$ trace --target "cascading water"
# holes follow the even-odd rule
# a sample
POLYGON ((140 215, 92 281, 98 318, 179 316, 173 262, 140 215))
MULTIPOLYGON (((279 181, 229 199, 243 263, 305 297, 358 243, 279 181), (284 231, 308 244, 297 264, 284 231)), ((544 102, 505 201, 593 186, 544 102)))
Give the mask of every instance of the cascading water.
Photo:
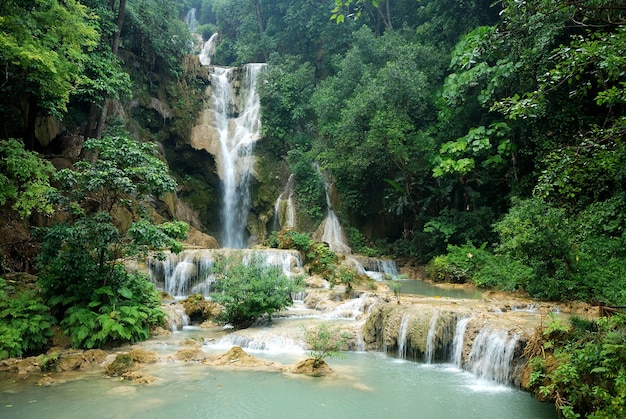
POLYGON ((435 345, 435 341, 437 329, 437 323, 439 319, 439 312, 434 312, 432 316, 429 324, 429 328, 427 336, 425 354, 425 362, 430 365, 433 361, 434 355, 436 349, 435 345))
POLYGON ((231 82, 236 69, 215 67, 211 76, 212 93, 211 98, 215 119, 215 127, 219 140, 219 152, 217 158, 217 165, 223 188, 223 200, 221 213, 222 225, 221 241, 223 247, 242 249, 247 247, 245 234, 249 210, 251 203, 250 185, 254 164, 253 148, 255 144, 260 138, 260 102, 257 90, 257 79, 266 65, 257 63, 243 66, 242 84, 238 98, 231 82))
POLYGON ((198 27, 198 22, 196 18, 196 10, 195 8, 191 8, 186 15, 185 22, 188 28, 191 33, 194 33, 198 27))
POLYGON ((505 384, 509 382, 511 365, 514 355, 519 336, 515 334, 511 335, 506 331, 493 331, 483 328, 473 341, 472 348, 468 357, 466 367, 479 378, 494 381, 500 384, 505 384))
POLYGON ((211 290, 211 286, 215 279, 215 265, 217 261, 223 261, 229 258, 247 263, 255 257, 262 258, 264 264, 280 267, 286 276, 292 276, 294 272, 300 273, 303 265, 299 251, 284 250, 258 251, 254 250, 204 249, 190 249, 177 254, 166 254, 165 260, 150 259, 149 264, 150 276, 157 285, 174 297, 185 297, 192 294, 200 294, 208 296, 211 290))
POLYGON ((296 216, 295 207, 293 201, 293 196, 295 189, 295 178, 292 173, 289 177, 284 189, 276 200, 274 207, 274 216, 273 229, 277 231, 283 228, 296 228, 296 216))
MULTIPOLYGON (((327 243, 332 251, 343 254, 351 254, 352 250, 347 243, 346 236, 334 211, 332 205, 329 192, 330 186, 326 178, 322 175, 324 182, 326 203, 327 205, 327 212, 326 216, 313 236, 318 240, 327 243)), ((319 167, 316 167, 318 171, 319 173, 319 167)))
POLYGON ((409 313, 404 313, 401 319, 399 328, 397 344, 398 348, 398 357, 403 359, 406 358, 406 342, 408 329, 410 321, 409 313))
POLYGON ((452 348, 452 352, 450 362, 459 368, 462 368, 463 360, 462 360, 464 344, 464 338, 466 329, 468 324, 471 318, 467 317, 469 318, 464 318, 458 321, 456 326, 455 331, 452 348))
POLYGON ((202 65, 208 66, 211 65, 212 56, 214 55, 217 44, 218 37, 218 33, 214 33, 203 45, 202 49, 199 55, 199 59, 202 65))

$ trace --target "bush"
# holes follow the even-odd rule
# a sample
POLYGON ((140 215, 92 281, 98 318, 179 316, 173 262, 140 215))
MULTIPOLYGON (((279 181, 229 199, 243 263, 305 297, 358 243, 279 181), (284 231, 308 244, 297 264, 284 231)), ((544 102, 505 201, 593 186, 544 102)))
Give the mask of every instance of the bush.
POLYGON ((274 312, 281 310, 292 304, 291 294, 302 290, 302 280, 289 278, 284 275, 280 266, 266 265, 260 257, 254 257, 247 263, 237 263, 224 270, 223 277, 214 283, 213 288, 215 292, 211 293, 211 298, 217 303, 223 305, 222 320, 239 327, 244 327, 249 325, 256 319, 265 314, 271 317, 274 312))
POLYGON ((51 334, 51 326, 55 323, 55 319, 48 313, 49 309, 35 292, 30 290, 9 296, 9 292, 13 291, 13 287, 9 286, 4 279, 0 278, 0 359, 21 356, 25 353, 40 349, 46 345, 51 334))
POLYGON ((445 255, 435 256, 426 268, 426 272, 429 278, 436 281, 463 283, 468 282, 478 270, 484 267, 491 256, 489 252, 484 249, 486 245, 485 243, 479 249, 470 244, 460 246, 449 245, 447 248, 448 253, 445 255))
POLYGON ((328 281, 332 281, 335 274, 335 267, 339 261, 337 254, 331 250, 327 244, 323 243, 314 243, 306 254, 306 261, 310 266, 310 272, 321 276, 328 281))
POLYGON ((621 418, 626 416, 626 315, 616 315, 609 318, 601 318, 595 323, 575 321, 568 333, 563 335, 562 339, 555 342, 553 351, 547 353, 547 357, 554 357, 559 363, 549 363, 540 358, 533 358, 533 372, 531 376, 534 380, 530 383, 539 397, 554 401, 563 417, 568 418, 584 417, 603 418, 621 418), (548 363, 557 367, 547 368, 548 363))
POLYGON ((314 359, 313 367, 318 368, 326 357, 336 357, 340 356, 340 350, 345 347, 350 336, 347 332, 341 332, 340 327, 332 327, 325 323, 323 323, 310 330, 301 325, 307 346, 311 349, 310 356, 314 359))
POLYGON ((105 286, 92 291, 91 301, 87 304, 76 304, 67 309, 64 318, 61 322, 65 334, 70 335, 73 347, 99 348, 107 345, 126 341, 135 342, 149 338, 151 327, 162 324, 164 313, 161 308, 158 292, 153 284, 142 274, 128 273, 119 265, 116 270, 119 277, 118 283, 119 287, 105 286))
POLYGON ((502 255, 493 255, 487 259, 485 265, 473 275, 472 281, 476 286, 493 288, 505 291, 513 291, 521 289, 525 289, 528 284, 534 281, 534 273, 532 269, 518 261, 502 255))

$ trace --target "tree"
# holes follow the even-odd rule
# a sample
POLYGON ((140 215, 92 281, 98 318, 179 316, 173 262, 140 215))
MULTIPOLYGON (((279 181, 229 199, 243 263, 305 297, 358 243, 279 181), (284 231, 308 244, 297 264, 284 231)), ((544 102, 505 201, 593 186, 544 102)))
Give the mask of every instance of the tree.
POLYGON ((65 333, 71 336, 73 345, 87 347, 102 346, 114 341, 134 341, 147 338, 151 326, 160 322, 163 316, 154 284, 141 274, 128 272, 122 263, 125 259, 134 257, 143 258, 150 252, 167 248, 174 252, 182 251, 182 244, 177 241, 185 236, 189 226, 181 222, 169 222, 158 225, 153 224, 137 200, 150 194, 157 196, 174 189, 176 184, 168 175, 166 165, 152 154, 152 144, 139 144, 123 136, 87 140, 84 147, 93 153, 89 161, 79 161, 73 169, 65 169, 57 173, 56 179, 59 185, 59 193, 55 200, 67 213, 67 220, 37 231, 42 243, 42 251, 38 259, 41 269, 39 284, 53 311, 60 317, 65 333))
POLYGON ((271 318, 272 314, 287 307, 292 304, 291 295, 302 288, 302 284, 299 278, 289 278, 283 274, 280 266, 268 265, 258 256, 245 263, 241 262, 226 267, 221 277, 213 286, 212 299, 223 306, 223 320, 238 327, 246 327, 262 315, 266 314, 271 318))
POLYGON ((331 357, 338 357, 341 355, 339 351, 346 346, 347 341, 350 337, 347 332, 342 332, 340 328, 331 326, 325 323, 323 323, 311 329, 301 326, 304 336, 305 342, 310 350, 310 355, 313 359, 313 368, 318 368, 324 362, 324 358, 331 357))
POLYGON ((98 36, 95 19, 89 12, 87 8, 75 0, 38 0, 34 1, 8 0, 0 3, 0 67, 4 69, 0 87, 1 99, 0 114, 10 135, 24 137, 28 147, 32 149, 34 145, 36 117, 40 116, 53 115, 59 117, 65 113, 70 96, 83 81, 83 69, 89 53, 96 45, 98 36), (8 126, 8 121, 14 121, 12 126, 8 126))
POLYGON ((23 218, 28 218, 34 210, 46 214, 52 214, 53 208, 46 196, 53 190, 50 184, 50 178, 55 170, 50 162, 42 159, 35 153, 24 149, 23 143, 14 139, 0 140, 0 205, 4 205, 8 202, 12 203, 11 207, 23 218))

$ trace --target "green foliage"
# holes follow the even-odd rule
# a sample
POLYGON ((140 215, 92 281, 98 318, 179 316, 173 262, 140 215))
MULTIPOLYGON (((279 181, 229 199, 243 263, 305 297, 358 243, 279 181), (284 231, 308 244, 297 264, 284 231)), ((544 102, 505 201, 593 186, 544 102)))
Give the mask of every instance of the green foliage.
POLYGON ((330 280, 330 287, 332 288, 336 285, 343 285, 345 288, 345 292, 348 293, 352 290, 354 284, 356 284, 360 279, 355 271, 345 266, 341 265, 333 269, 335 270, 330 280))
POLYGON ((481 248, 477 248, 470 244, 460 246, 448 245, 448 254, 435 257, 427 267, 427 273, 432 280, 439 281, 463 283, 469 281, 478 270, 484 267, 490 256, 489 252, 484 250, 485 244, 481 248))
POLYGON ((373 257, 378 255, 379 253, 377 249, 368 245, 367 241, 363 234, 356 228, 352 227, 349 227, 344 230, 347 232, 350 248, 356 253, 362 255, 373 257))
MULTIPOLYGON (((563 417, 572 418, 581 416, 599 418, 609 417, 614 418, 623 417, 626 413, 626 319, 623 315, 616 315, 611 317, 598 319, 594 328, 587 324, 570 329, 565 338, 555 342, 553 353, 559 365, 551 370, 546 370, 542 361, 535 361, 535 391, 547 398, 555 401, 563 417)), ((567 330, 560 327, 560 331, 567 330)))
POLYGON ((533 270, 519 261, 503 255, 496 254, 488 257, 483 267, 476 271, 472 278, 472 282, 477 286, 482 287, 493 288, 504 291, 524 290, 535 280, 535 275, 533 270))
POLYGON ((39 284, 51 307, 60 318, 65 333, 71 335, 73 346, 88 347, 100 347, 114 342, 142 340, 148 337, 151 326, 160 323, 163 315, 154 285, 145 276, 127 272, 122 262, 126 258, 144 258, 150 253, 167 248, 175 253, 183 249, 178 240, 185 237, 189 226, 181 222, 171 222, 155 225, 145 217, 136 219, 131 211, 146 213, 135 201, 149 194, 159 195, 174 189, 176 184, 168 175, 166 165, 153 155, 153 145, 137 143, 123 136, 107 137, 100 140, 91 139, 85 142, 84 148, 94 153, 89 160, 76 163, 76 169, 65 169, 58 172, 59 192, 55 200, 71 214, 67 221, 39 230, 37 234, 43 246, 37 261, 41 269, 39 284), (125 223, 113 217, 114 210, 129 212, 131 219, 125 223))
POLYGON ((288 159, 289 167, 295 178, 296 182, 295 190, 298 208, 304 211, 311 219, 314 223, 322 220, 325 206, 325 192, 323 179, 312 163, 310 154, 299 149, 295 149, 288 152, 288 159))
POLYGON ((175 189, 176 183, 168 174, 166 164, 154 155, 156 147, 155 143, 143 143, 137 142, 125 136, 106 136, 101 139, 90 139, 84 142, 84 150, 94 153, 92 160, 83 160, 75 164, 75 169, 64 169, 57 172, 56 179, 60 184, 59 188, 67 194, 72 202, 83 204, 94 199, 101 211, 111 211, 115 206, 124 204, 128 198, 139 198, 148 194, 152 194, 158 197, 175 189))
POLYGON ((26 353, 44 348, 52 334, 51 328, 55 323, 55 319, 49 314, 49 310, 40 297, 33 291, 26 291, 15 293, 13 287, 7 284, 5 280, 0 277, 0 360, 11 357, 19 357, 26 353))
POLYGON ((2 96, 1 119, 7 121, 11 119, 21 120, 24 107, 20 106, 25 98, 35 109, 28 110, 34 115, 39 114, 61 116, 65 111, 71 95, 84 79, 83 66, 97 42, 96 19, 85 6, 74 0, 66 0, 62 2, 50 0, 38 0, 31 2, 8 0, 0 4, 0 66, 6 71, 0 90, 2 96))
POLYGON ((335 326, 331 326, 326 323, 323 323, 311 329, 301 326, 304 336, 305 343, 310 350, 310 356, 314 359, 314 363, 313 367, 316 368, 320 366, 324 358, 341 357, 340 351, 345 347, 350 336, 347 332, 342 332, 340 328, 335 326))
POLYGON ((310 273, 319 275, 325 279, 326 279, 332 282, 335 274, 335 267, 338 263, 339 260, 337 254, 332 251, 326 243, 314 243, 306 254, 306 263, 310 265, 310 273))
POLYGON ((271 318, 272 314, 285 308, 292 304, 291 295, 301 289, 302 285, 299 278, 289 278, 284 275, 280 266, 266 265, 260 257, 254 257, 249 261, 232 264, 224 269, 223 275, 213 286, 211 296, 212 300, 223 306, 222 320, 237 326, 244 326, 249 325, 256 319, 265 314, 271 318))
POLYGON ((34 152, 26 151, 22 143, 14 139, 0 140, 0 205, 4 205, 8 202, 12 202, 12 207, 21 217, 26 218, 34 211, 38 211, 44 214, 50 214, 54 211, 47 199, 47 195, 54 189, 50 186, 50 176, 56 171, 50 162, 42 159, 34 152))
POLYGON ((70 336, 73 346, 87 348, 102 347, 109 344, 125 342, 134 342, 147 339, 150 335, 150 328, 161 324, 164 314, 160 307, 160 301, 157 290, 151 282, 144 275, 128 273, 119 265, 117 271, 118 280, 115 287, 109 286, 104 286, 93 291, 89 302, 72 306, 66 311, 65 316, 61 323, 65 333, 70 336))

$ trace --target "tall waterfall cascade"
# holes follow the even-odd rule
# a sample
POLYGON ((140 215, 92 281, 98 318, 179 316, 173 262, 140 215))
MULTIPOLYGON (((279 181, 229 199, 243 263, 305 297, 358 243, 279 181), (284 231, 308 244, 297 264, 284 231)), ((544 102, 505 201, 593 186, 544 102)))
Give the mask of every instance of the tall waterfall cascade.
POLYGON ((222 247, 240 249, 248 247, 247 227, 251 201, 250 183, 254 173, 255 159, 253 153, 255 145, 261 138, 260 101, 258 90, 259 77, 266 67, 264 63, 249 63, 240 68, 215 66, 210 65, 217 41, 217 34, 214 34, 204 45, 199 57, 201 64, 209 66, 210 85, 206 93, 206 104, 191 132, 191 145, 196 149, 203 149, 212 154, 215 158, 222 191, 222 203, 220 213, 221 229, 219 241, 222 247))

